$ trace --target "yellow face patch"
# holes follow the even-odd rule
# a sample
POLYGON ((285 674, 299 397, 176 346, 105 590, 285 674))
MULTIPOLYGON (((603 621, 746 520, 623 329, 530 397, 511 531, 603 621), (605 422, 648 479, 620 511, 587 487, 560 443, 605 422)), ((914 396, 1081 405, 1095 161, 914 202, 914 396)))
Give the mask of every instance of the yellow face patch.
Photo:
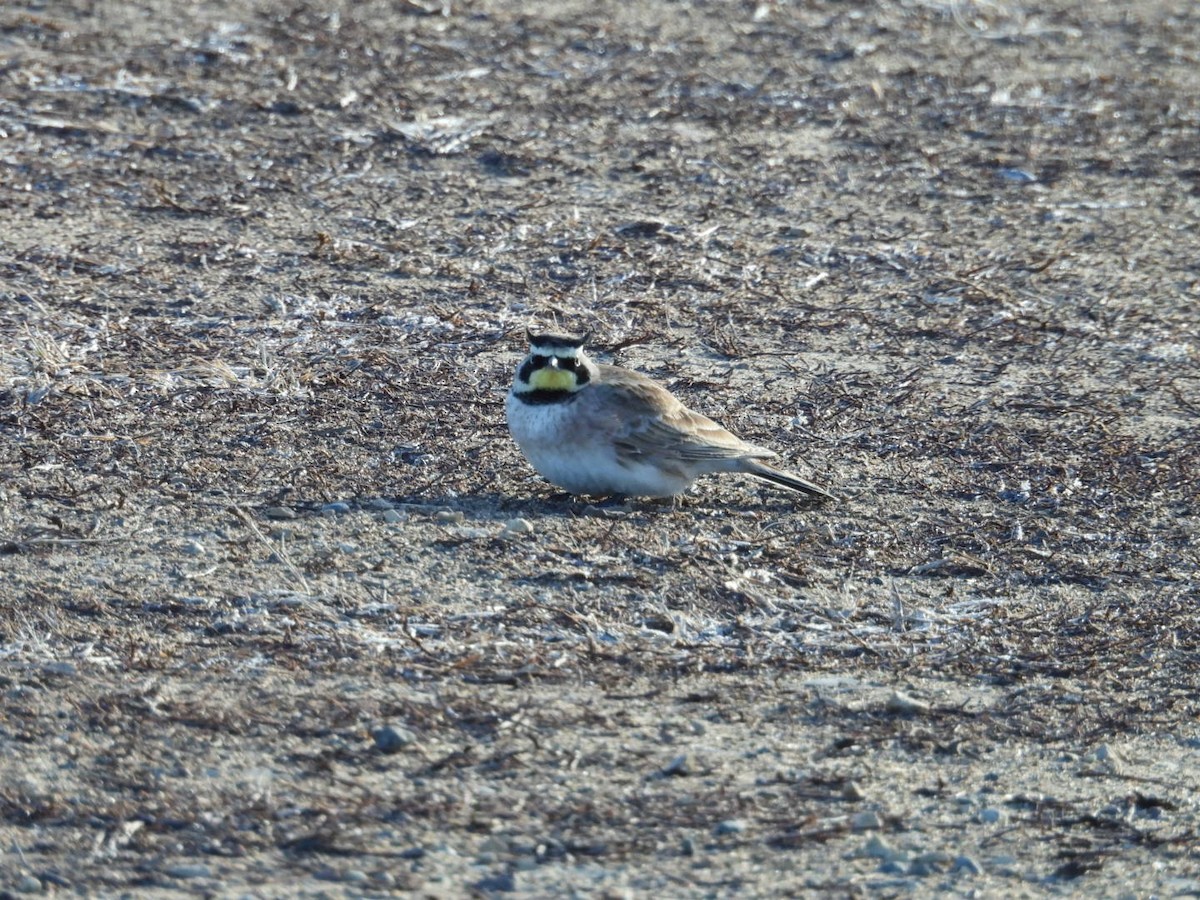
POLYGON ((547 366, 535 370, 530 374, 529 381, 532 388, 536 390, 572 390, 576 388, 576 376, 573 372, 547 366))

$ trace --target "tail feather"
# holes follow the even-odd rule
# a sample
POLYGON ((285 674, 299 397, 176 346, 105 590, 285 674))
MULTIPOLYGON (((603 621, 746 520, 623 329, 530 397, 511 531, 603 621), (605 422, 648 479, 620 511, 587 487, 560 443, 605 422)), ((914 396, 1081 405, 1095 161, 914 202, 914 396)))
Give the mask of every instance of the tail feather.
POLYGON ((825 500, 838 500, 836 496, 824 488, 818 485, 800 478, 795 475, 769 466, 757 460, 746 460, 744 470, 750 474, 777 485, 825 500))

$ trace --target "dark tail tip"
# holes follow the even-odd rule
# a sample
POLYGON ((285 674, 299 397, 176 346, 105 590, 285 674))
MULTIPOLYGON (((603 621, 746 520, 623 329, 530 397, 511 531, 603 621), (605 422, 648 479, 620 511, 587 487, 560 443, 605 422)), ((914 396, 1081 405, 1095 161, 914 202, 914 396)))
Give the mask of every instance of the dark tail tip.
POLYGON ((755 466, 750 470, 752 474, 766 481, 810 496, 822 502, 837 501, 841 499, 823 487, 782 471, 771 468, 760 463, 755 466))

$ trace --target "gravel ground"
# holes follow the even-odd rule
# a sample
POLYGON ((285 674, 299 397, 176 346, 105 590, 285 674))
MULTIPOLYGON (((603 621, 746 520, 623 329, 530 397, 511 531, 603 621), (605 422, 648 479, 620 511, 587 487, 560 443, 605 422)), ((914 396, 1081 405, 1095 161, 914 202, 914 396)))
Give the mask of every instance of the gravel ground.
POLYGON ((1200 896, 1200 504, 1200 336, 1200 16, 1194 3, 808 2, 564 2, 55 0, 0 9, 0 896, 493 896, 1200 896), (529 324, 593 331, 597 356, 656 376, 682 398, 845 498, 824 507, 736 476, 703 480, 683 503, 601 506, 561 496, 534 475, 506 435, 502 402, 529 324))

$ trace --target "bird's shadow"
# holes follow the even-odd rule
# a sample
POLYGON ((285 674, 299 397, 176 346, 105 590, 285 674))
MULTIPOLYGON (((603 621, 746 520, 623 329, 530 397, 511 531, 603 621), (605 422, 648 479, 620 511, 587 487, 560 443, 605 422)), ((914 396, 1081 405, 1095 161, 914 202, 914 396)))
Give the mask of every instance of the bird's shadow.
MULTIPOLYGON (((384 498, 394 509, 433 516, 442 512, 454 512, 476 521, 494 520, 500 522, 520 518, 573 520, 583 518, 595 518, 649 523, 679 515, 712 519, 757 513, 775 516, 808 512, 822 507, 824 502, 773 490, 725 492, 721 495, 696 492, 677 498, 583 497, 548 489, 519 495, 494 491, 449 495, 410 495, 384 498)), ((291 517, 302 518, 343 514, 353 509, 357 512, 381 511, 369 500, 329 503, 290 498, 291 517)))
POLYGON ((407 500, 397 499, 400 504, 459 511, 474 518, 482 519, 531 518, 574 519, 585 517, 615 519, 632 517, 650 521, 656 518, 668 518, 675 514, 701 515, 708 517, 757 512, 773 515, 809 512, 828 505, 825 501, 798 496, 779 491, 765 491, 760 495, 742 493, 721 497, 699 493, 685 495, 679 498, 582 497, 563 492, 548 490, 542 493, 515 495, 493 491, 472 494, 407 500))

